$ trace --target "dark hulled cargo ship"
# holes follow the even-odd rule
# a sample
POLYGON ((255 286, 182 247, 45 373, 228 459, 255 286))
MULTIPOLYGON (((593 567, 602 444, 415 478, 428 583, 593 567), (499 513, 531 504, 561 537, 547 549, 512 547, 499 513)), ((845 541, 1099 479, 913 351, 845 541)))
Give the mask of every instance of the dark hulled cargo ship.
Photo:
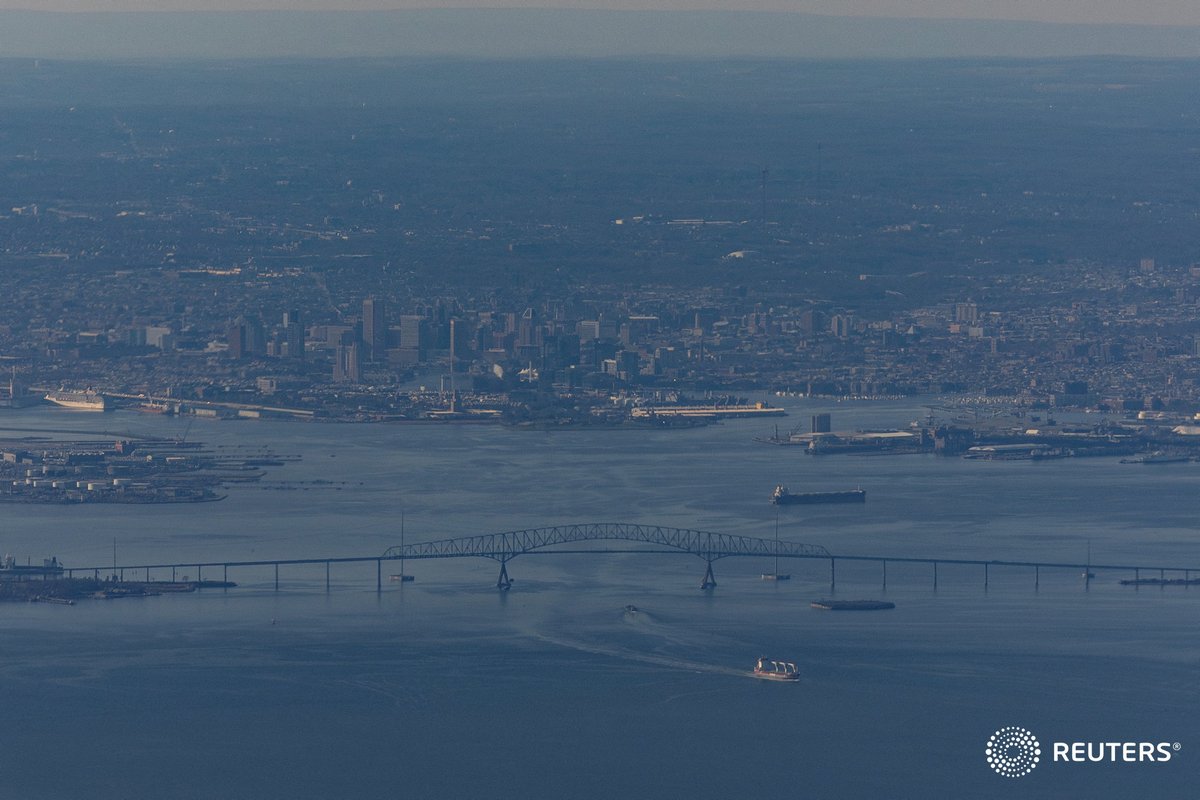
POLYGON ((778 485, 772 493, 770 503, 778 505, 803 504, 854 503, 865 503, 866 491, 861 488, 847 491, 791 493, 786 486, 778 485))

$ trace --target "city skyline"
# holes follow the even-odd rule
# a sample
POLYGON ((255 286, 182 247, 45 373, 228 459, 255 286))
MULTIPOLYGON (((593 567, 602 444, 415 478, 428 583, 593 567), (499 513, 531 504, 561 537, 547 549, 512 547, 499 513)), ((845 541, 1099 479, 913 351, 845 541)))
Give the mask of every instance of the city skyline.
POLYGON ((672 12, 625 0, 598 0, 614 10, 437 7, 395 12, 302 11, 355 0, 261 0, 296 12, 116 13, 120 8, 233 8, 231 0, 102 0, 100 13, 0 13, 0 481, 6 742, 5 797, 371 798, 720 799, 770 792, 859 800, 892 797, 1177 797, 1196 772, 1200 457, 1200 252, 1196 240, 1200 28, 1077 24, 1186 18, 1165 2, 1152 14, 1093 3, 1064 24, 927 18, 932 13, 1044 13, 1012 2, 748 0, 763 9, 856 11, 857 17, 732 10, 731 0, 658 0, 709 9, 672 12))

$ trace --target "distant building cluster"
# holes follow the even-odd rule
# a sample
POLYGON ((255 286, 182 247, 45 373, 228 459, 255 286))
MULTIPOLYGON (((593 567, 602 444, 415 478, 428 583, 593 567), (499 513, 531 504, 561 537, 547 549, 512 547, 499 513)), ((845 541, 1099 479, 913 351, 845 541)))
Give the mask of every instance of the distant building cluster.
POLYGON ((1051 274, 999 275, 973 282, 969 296, 907 306, 903 279, 860 278, 887 299, 854 306, 814 293, 699 287, 685 289, 578 287, 567 297, 540 290, 501 294, 465 289, 421 297, 410 290, 359 294, 349 281, 333 296, 316 272, 243 269, 204 273, 164 270, 78 275, 51 295, 16 275, 4 276, 14 304, 0 312, 0 347, 16 386, 96 388, 121 396, 274 404, 314 411, 402 413, 410 405, 396 397, 420 384, 449 406, 448 391, 487 396, 489 405, 530 408, 547 401, 569 408, 582 395, 605 399, 632 393, 780 391, 807 395, 880 397, 964 393, 1010 398, 1020 404, 1188 411, 1200 405, 1200 329, 1194 319, 1200 298, 1200 269, 1156 267, 1147 259, 1129 268, 1069 263, 1051 274))

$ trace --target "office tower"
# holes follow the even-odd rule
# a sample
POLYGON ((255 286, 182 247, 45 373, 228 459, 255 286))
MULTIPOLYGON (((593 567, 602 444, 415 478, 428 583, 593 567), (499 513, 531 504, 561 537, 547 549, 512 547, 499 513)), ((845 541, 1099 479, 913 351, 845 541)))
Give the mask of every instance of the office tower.
POLYGON ((300 313, 297 309, 283 313, 283 344, 285 349, 282 355, 292 358, 303 360, 305 356, 305 334, 300 313))
POLYGON ((361 374, 359 358, 359 347, 357 343, 336 347, 333 374, 333 382, 344 383, 361 383, 361 374))
POLYGON ((363 301, 363 340, 366 347, 367 356, 370 360, 379 361, 385 359, 387 344, 387 326, 385 304, 383 300, 373 297, 369 297, 363 301))

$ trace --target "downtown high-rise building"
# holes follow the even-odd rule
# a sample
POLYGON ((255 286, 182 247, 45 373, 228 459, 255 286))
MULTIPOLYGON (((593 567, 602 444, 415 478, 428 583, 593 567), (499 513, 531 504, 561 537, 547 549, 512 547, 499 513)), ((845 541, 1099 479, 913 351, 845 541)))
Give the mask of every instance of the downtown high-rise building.
POLYGON ((339 383, 361 383, 360 351, 357 342, 347 345, 338 346, 335 351, 333 374, 333 381, 339 383))
POLYGON ((291 310, 283 314, 282 336, 284 349, 282 355, 291 358, 303 360, 305 356, 305 334, 299 310, 291 310))
POLYGON ((363 301, 362 330, 362 336, 366 349, 368 358, 373 361, 381 361, 386 358, 387 340, 388 332, 385 303, 381 298, 369 297, 363 301))

